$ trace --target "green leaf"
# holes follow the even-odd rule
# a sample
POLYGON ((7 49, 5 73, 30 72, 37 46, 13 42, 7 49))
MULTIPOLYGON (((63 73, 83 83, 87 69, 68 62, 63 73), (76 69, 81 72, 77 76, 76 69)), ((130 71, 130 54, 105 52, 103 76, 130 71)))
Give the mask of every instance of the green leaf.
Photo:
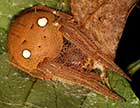
POLYGON ((88 96, 84 102, 82 108, 140 108, 140 102, 138 98, 136 96, 132 90, 130 85, 129 84, 126 80, 116 73, 112 72, 109 72, 108 74, 109 80, 111 87, 113 90, 114 91, 125 99, 127 100, 123 101, 119 101, 111 100, 95 93, 94 92, 90 92, 90 94, 88 94, 88 96))
POLYGON ((22 106, 23 102, 24 102, 29 90, 30 90, 30 88, 34 80, 28 76, 23 73, 24 74, 20 73, 20 71, 18 69, 14 68, 10 65, 10 63, 8 59, 7 53, 4 53, 0 55, 0 106, 2 103, 3 107, 8 106, 22 106))
POLYGON ((128 74, 132 76, 136 73, 135 72, 139 70, 140 68, 140 60, 138 60, 128 66, 128 74))
POLYGON ((7 33, 4 29, 0 28, 0 54, 4 53, 2 52, 7 52, 7 33))
POLYGON ((18 69, 11 66, 10 62, 8 58, 7 50, 6 46, 7 40, 7 34, 8 28, 12 18, 25 8, 28 8, 32 6, 37 4, 41 4, 46 5, 52 8, 57 8, 57 10, 61 10, 69 13, 68 0, 0 0, 0 55, 0 108, 133 108, 140 108, 140 103, 138 98, 136 97, 129 84, 126 80, 117 74, 113 72, 109 72, 109 81, 112 89, 118 93, 118 94, 126 99, 126 101, 121 101, 111 100, 100 95, 95 93, 95 92, 80 86, 81 85, 70 85, 59 82, 47 81, 45 81, 33 78, 18 69))
POLYGON ((68 104, 69 106, 70 104, 71 108, 77 108, 77 106, 80 106, 81 102, 85 96, 82 94, 87 94, 88 92, 88 90, 80 87, 78 86, 72 86, 58 82, 43 81, 32 78, 24 73, 17 69, 12 67, 8 59, 7 53, 4 53, 0 55, 0 99, 0 106, 4 106, 2 107, 8 106, 8 108, 11 107, 19 107, 23 106, 28 108, 32 107, 37 108, 66 108, 68 104), (70 90, 75 89, 72 91, 70 90))

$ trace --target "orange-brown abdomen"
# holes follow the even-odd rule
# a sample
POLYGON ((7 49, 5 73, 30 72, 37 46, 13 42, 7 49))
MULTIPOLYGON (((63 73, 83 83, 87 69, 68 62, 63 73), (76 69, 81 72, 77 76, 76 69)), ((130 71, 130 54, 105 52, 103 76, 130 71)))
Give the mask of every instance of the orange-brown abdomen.
POLYGON ((38 63, 43 61, 45 59, 43 58, 53 59, 58 55, 62 48, 63 44, 63 39, 62 34, 63 33, 59 32, 59 25, 55 25, 55 21, 57 18, 55 15, 50 12, 38 11, 33 10, 35 11, 30 11, 25 13, 18 17, 16 19, 12 24, 9 31, 8 38, 8 45, 9 53, 11 61, 12 62, 16 64, 25 69, 24 71, 31 71, 37 68, 38 63))

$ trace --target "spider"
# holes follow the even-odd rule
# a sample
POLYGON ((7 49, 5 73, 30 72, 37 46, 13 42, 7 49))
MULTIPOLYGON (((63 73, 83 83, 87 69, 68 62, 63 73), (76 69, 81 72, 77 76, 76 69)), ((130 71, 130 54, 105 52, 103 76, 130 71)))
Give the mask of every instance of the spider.
MULTIPOLYGON (((9 58, 12 64, 18 68, 24 71, 34 77, 44 80, 58 80, 66 83, 73 84, 79 84, 84 86, 98 93, 111 99, 122 100, 123 98, 113 91, 109 89, 109 88, 106 84, 102 83, 105 78, 106 74, 106 69, 110 69, 119 74, 131 82, 131 79, 114 63, 112 54, 105 52, 110 52, 107 47, 103 48, 101 47, 102 45, 99 40, 95 38, 92 31, 90 26, 88 27, 90 20, 95 17, 92 13, 97 13, 92 12, 88 15, 86 17, 83 21, 78 19, 77 14, 73 16, 41 5, 38 5, 24 11, 18 16, 16 18, 12 23, 9 29, 8 38, 8 48, 9 58), (93 73, 96 68, 99 68, 102 72, 93 73)), ((74 4, 73 0, 72 5, 75 10, 74 4)), ((100 20, 105 20, 100 17, 100 20)), ((130 6, 127 10, 130 10, 130 6)))

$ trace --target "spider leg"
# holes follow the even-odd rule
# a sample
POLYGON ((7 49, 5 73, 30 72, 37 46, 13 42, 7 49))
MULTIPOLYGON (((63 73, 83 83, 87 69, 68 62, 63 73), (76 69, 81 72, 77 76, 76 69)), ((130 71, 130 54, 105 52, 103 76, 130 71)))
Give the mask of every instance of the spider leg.
POLYGON ((38 78, 44 80, 52 80, 53 76, 52 74, 41 69, 36 69, 38 70, 34 70, 31 72, 29 72, 30 75, 36 78, 38 78))
POLYGON ((119 96, 119 95, 112 91, 104 85, 101 82, 101 81, 100 77, 96 74, 95 73, 81 72, 70 68, 63 65, 58 64, 54 63, 48 63, 46 66, 47 69, 52 71, 53 76, 52 80, 58 80, 66 83, 73 84, 79 84, 96 92, 97 93, 102 95, 111 99, 119 100, 123 100, 123 98, 119 96))
POLYGON ((72 23, 66 23, 61 25, 63 26, 60 28, 60 32, 61 30, 64 34, 65 39, 66 38, 73 43, 80 49, 81 49, 83 53, 84 53, 94 60, 101 60, 99 61, 105 65, 105 67, 112 69, 115 73, 116 72, 122 76, 130 81, 132 80, 119 68, 109 56, 100 51, 100 50, 97 45, 98 42, 96 41, 94 42, 89 39, 88 40, 88 35, 83 34, 85 33, 80 32, 80 30, 76 27, 77 26, 72 24, 72 23))
MULTIPOLYGON (((64 66, 63 65, 53 64, 55 63, 50 63, 44 64, 44 63, 40 65, 37 69, 30 72, 25 69, 26 70, 23 70, 23 68, 20 69, 27 72, 27 73, 36 78, 42 79, 45 80, 59 80, 66 83, 73 84, 79 84, 84 86, 100 94, 109 98, 119 100, 123 100, 123 98, 122 98, 118 95, 110 90, 105 86, 102 84, 101 83, 101 79, 98 75, 94 73, 80 72, 64 66)), ((15 65, 13 66, 17 67, 16 63, 14 63, 10 62, 10 64, 15 65)))

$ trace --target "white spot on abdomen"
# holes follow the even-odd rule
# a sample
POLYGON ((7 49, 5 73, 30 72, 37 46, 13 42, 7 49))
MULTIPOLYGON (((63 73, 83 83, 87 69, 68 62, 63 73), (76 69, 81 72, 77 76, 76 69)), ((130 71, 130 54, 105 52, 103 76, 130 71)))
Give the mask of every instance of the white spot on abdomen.
POLYGON ((48 21, 48 19, 44 17, 43 18, 39 18, 37 22, 40 27, 45 27, 47 25, 48 21))
POLYGON ((31 54, 31 52, 29 50, 25 49, 24 51, 23 49, 22 56, 27 59, 28 58, 30 58, 31 54))

